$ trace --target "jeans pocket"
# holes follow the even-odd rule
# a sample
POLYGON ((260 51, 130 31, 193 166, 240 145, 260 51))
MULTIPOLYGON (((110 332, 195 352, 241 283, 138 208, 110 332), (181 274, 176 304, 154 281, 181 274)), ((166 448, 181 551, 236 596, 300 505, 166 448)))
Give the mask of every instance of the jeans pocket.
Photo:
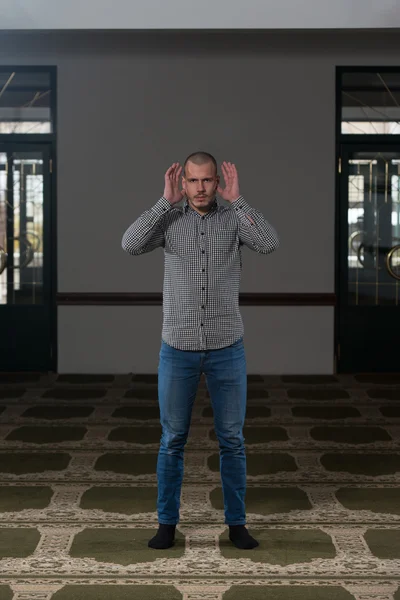
POLYGON ((235 348, 240 346, 243 345, 244 336, 243 336, 240 338, 230 346, 233 348, 235 348))

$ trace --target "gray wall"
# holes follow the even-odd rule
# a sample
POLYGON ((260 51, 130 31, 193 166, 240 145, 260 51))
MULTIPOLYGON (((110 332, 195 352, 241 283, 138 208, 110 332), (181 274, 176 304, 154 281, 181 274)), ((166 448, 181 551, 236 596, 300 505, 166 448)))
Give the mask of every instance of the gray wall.
MULTIPOLYGON (((0 34, 0 61, 4 64, 54 64, 58 66, 58 289, 62 292, 149 292, 161 290, 163 273, 162 249, 138 258, 124 254, 119 243, 123 232, 143 211, 154 204, 163 192, 163 174, 173 161, 181 161, 193 150, 204 148, 221 160, 234 161, 238 167, 242 193, 250 204, 262 212, 281 234, 281 248, 271 256, 261 256, 244 248, 243 292, 334 292, 335 65, 395 65, 399 63, 398 33, 284 33, 128 33, 119 34, 85 33, 0 34)), ((154 372, 157 367, 161 322, 161 307, 59 307, 59 372, 154 372)), ((331 373, 333 369, 333 307, 242 307, 249 372, 280 373, 331 373)))
POLYGON ((66 3, 52 0, 21 0, 10 2, 3 0, 0 4, 0 28, 7 29, 138 29, 204 29, 285 28, 289 29, 318 28, 362 28, 395 27, 400 25, 399 0, 352 0, 336 0, 330 3, 319 0, 304 0, 300 3, 296 0, 280 0, 280 2, 265 2, 265 0, 246 0, 245 11, 241 0, 205 0, 188 4, 187 0, 150 1, 142 2, 135 0, 84 0, 70 0, 66 3))

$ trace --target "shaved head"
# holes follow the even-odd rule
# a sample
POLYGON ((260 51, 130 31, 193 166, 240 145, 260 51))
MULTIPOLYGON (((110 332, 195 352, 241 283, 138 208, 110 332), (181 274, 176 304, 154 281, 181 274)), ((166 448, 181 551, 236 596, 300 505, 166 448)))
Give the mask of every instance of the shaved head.
POLYGON ((183 175, 186 176, 186 166, 189 161, 196 165, 203 165, 212 162, 215 168, 215 173, 217 173, 217 164, 215 158, 211 154, 202 151, 198 151, 191 154, 187 157, 184 163, 183 171, 183 175))
POLYGON ((217 172, 217 164, 215 158, 209 153, 200 151, 191 154, 187 157, 184 163, 184 169, 182 173, 182 187, 190 206, 195 210, 202 215, 207 213, 215 203, 215 197, 218 189, 220 178, 217 172))

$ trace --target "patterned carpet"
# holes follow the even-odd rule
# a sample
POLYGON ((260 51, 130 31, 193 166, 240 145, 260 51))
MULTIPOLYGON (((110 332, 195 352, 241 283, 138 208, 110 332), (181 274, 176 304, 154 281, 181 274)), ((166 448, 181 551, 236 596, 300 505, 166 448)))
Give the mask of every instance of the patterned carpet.
POLYGON ((163 551, 148 549, 147 542, 157 529, 156 500, 157 495, 156 466, 160 435, 156 375, 101 376, 20 374, 2 374, 0 383, 0 600, 251 600, 400 600, 400 375, 368 375, 288 377, 249 375, 247 416, 245 430, 248 482, 246 504, 249 530, 260 542, 259 548, 241 552, 230 543, 224 523, 218 447, 214 431, 212 411, 204 380, 200 383, 186 452, 181 517, 174 548, 163 551))

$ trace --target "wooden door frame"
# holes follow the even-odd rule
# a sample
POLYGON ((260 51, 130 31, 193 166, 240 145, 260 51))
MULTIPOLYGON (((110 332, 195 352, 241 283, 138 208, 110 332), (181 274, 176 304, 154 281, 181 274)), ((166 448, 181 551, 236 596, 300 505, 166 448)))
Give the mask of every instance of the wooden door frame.
POLYGON ((5 144, 21 145, 21 149, 25 145, 33 144, 38 146, 47 145, 50 160, 49 205, 50 216, 49 221, 49 250, 50 254, 49 259, 51 263, 50 270, 50 292, 51 346, 51 357, 48 371, 57 372, 58 358, 58 329, 57 294, 58 285, 57 276, 57 144, 57 128, 58 124, 57 113, 57 65, 6 65, 0 64, 0 71, 6 71, 18 73, 48 73, 50 82, 50 106, 52 129, 51 133, 45 134, 0 134, 0 143, 5 144))
POLYGON ((341 224, 343 216, 341 212, 341 180, 343 147, 354 146, 364 146, 367 151, 373 144, 378 148, 383 145, 400 147, 400 135, 361 134, 355 135, 341 133, 342 83, 342 74, 351 72, 358 73, 376 72, 387 73, 400 73, 400 66, 358 66, 351 65, 347 66, 336 66, 335 97, 336 101, 335 112, 335 233, 335 277, 335 290, 336 300, 334 314, 334 350, 335 372, 341 374, 340 339, 340 326, 341 290, 341 278, 340 267, 342 259, 341 252, 342 235, 341 224))

